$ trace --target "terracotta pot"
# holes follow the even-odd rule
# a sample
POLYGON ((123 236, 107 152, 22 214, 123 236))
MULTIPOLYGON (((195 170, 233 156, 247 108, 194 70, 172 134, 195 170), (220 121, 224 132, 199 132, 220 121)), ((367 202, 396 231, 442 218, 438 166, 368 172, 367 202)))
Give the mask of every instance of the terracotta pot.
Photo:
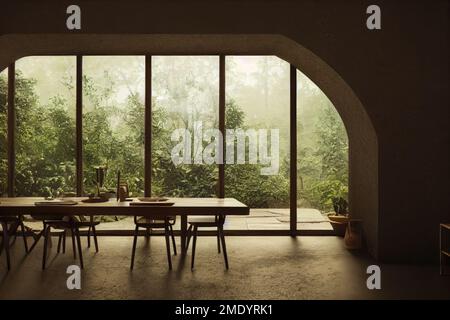
POLYGON ((346 248, 350 250, 354 250, 361 249, 362 245, 361 232, 356 228, 347 226, 347 230, 345 231, 344 244, 346 248))
POLYGON ((347 223, 349 219, 348 214, 346 215, 337 215, 333 213, 331 214, 329 214, 328 217, 331 221, 342 223, 347 223))
POLYGON ((358 222, 352 222, 348 224, 345 235, 344 240, 345 247, 350 250, 361 249, 362 245, 362 240, 360 227, 358 222))
POLYGON ((348 215, 341 215, 330 214, 328 217, 333 228, 335 232, 338 236, 344 237, 347 227, 349 218, 348 219, 348 215))

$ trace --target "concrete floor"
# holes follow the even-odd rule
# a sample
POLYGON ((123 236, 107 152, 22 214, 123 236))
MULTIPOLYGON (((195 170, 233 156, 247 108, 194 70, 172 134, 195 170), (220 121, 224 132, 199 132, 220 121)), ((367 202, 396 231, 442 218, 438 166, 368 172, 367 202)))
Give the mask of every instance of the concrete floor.
POLYGON ((66 267, 74 262, 70 250, 64 255, 55 253, 55 246, 51 249, 50 263, 45 271, 41 271, 42 240, 31 254, 25 257, 21 238, 15 243, 12 254, 12 271, 6 272, 5 254, 0 256, 0 299, 380 299, 425 298, 450 299, 450 277, 439 277, 437 266, 381 265, 381 290, 368 290, 366 286, 366 267, 375 262, 364 253, 349 252, 343 246, 343 239, 335 237, 300 237, 296 239, 288 237, 226 237, 231 270, 225 271, 222 255, 217 254, 215 237, 200 237, 197 243, 196 266, 194 271, 190 271, 190 252, 184 262, 179 255, 173 258, 174 270, 168 270, 163 237, 154 237, 147 243, 144 237, 139 239, 134 272, 129 271, 132 237, 99 237, 100 252, 96 255, 92 247, 89 251, 83 238, 85 265, 81 281, 82 289, 70 291, 66 286, 66 267))

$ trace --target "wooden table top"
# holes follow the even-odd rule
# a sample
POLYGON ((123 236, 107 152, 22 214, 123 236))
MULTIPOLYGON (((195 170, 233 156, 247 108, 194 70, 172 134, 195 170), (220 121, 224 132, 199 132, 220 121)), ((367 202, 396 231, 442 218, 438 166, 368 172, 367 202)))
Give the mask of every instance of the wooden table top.
MULTIPOLYGON (((164 216, 177 215, 213 215, 217 214, 234 215, 249 215, 249 207, 233 198, 168 198, 168 202, 173 202, 173 206, 139 205, 140 206, 130 205, 130 201, 124 202, 117 202, 114 198, 107 202, 97 203, 84 203, 80 201, 88 198, 64 198, 64 200, 73 200, 78 202, 74 205, 43 205, 36 206, 34 202, 41 202, 46 200, 44 198, 32 197, 17 197, 13 198, 0 198, 0 216, 24 214, 45 214, 68 215, 126 215, 130 216, 139 215, 160 215, 164 216)), ((133 202, 140 201, 133 198, 133 202)))
POLYGON ((441 227, 448 229, 450 229, 450 224, 447 224, 443 223, 439 225, 441 225, 441 227))

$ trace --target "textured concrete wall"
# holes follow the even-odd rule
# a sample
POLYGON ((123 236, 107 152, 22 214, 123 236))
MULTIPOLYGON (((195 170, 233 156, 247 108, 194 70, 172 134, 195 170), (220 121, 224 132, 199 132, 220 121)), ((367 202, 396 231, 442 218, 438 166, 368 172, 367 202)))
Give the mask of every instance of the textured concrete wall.
POLYGON ((82 31, 70 32, 65 29, 65 10, 67 3, 56 1, 27 2, 23 1, 12 1, 3 5, 0 12, 0 69, 22 55, 56 52, 79 53, 110 53, 111 49, 118 53, 131 54, 146 53, 150 47, 153 53, 190 48, 192 53, 228 49, 230 54, 240 49, 245 53, 276 54, 297 66, 320 86, 337 107, 346 125, 350 138, 351 194, 352 210, 365 219, 365 227, 373 253, 385 261, 420 262, 437 260, 438 254, 437 224, 441 221, 450 220, 449 189, 448 38, 448 3, 444 1, 376 1, 382 10, 382 30, 370 31, 365 28, 366 8, 371 3, 358 1, 264 1, 260 0, 226 1, 129 1, 77 1, 82 9, 82 31), (268 39, 266 44, 252 40, 253 45, 229 41, 223 35, 283 35, 268 39), (206 41, 200 36, 187 45, 174 38, 168 38, 162 35, 210 35, 216 43, 211 47, 211 37, 206 41), (166 40, 159 42, 152 38, 134 38, 139 35, 154 35, 166 40))

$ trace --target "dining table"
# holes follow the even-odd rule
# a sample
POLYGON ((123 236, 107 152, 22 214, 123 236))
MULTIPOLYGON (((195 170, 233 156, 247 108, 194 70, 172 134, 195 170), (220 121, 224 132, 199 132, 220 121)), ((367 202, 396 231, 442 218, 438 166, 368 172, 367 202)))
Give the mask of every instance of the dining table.
POLYGON ((71 216, 142 216, 151 218, 177 216, 181 216, 180 235, 182 252, 185 253, 187 242, 187 234, 188 216, 245 215, 249 215, 249 207, 241 202, 233 198, 172 198, 168 197, 165 201, 142 201, 137 198, 131 198, 126 201, 120 201, 116 199, 110 199, 104 202, 89 202, 87 197, 67 197, 60 199, 55 199, 47 200, 41 197, 4 197, 0 199, 0 216, 34 215, 71 216))

